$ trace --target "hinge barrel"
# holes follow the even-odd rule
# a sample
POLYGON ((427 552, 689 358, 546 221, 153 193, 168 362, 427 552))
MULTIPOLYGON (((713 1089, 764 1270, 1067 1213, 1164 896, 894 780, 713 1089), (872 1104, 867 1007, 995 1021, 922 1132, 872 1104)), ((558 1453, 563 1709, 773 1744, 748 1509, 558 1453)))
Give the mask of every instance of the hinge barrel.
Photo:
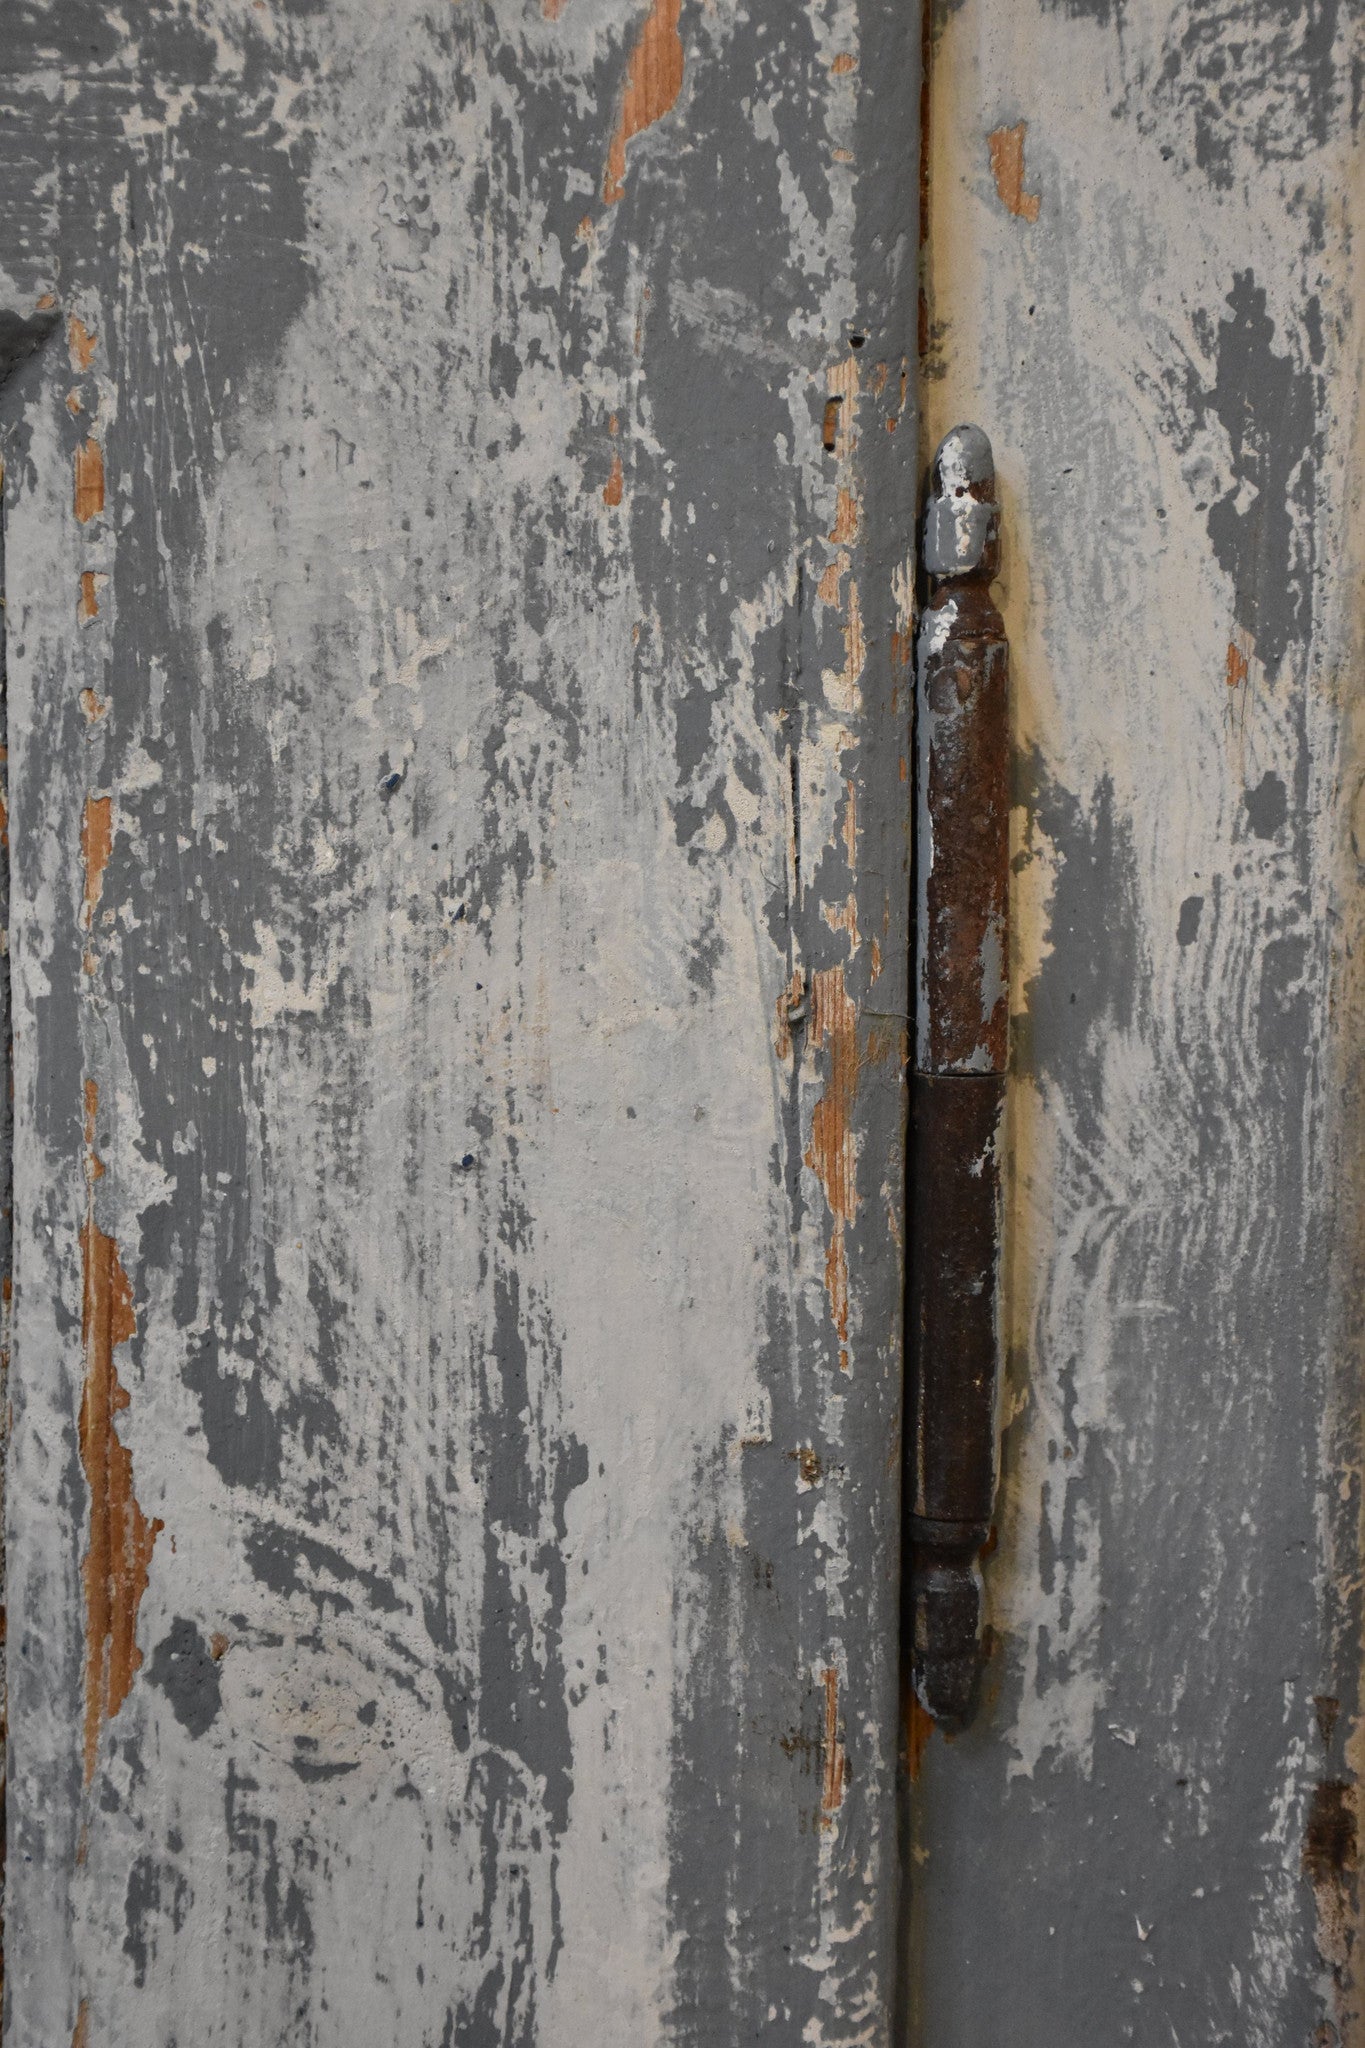
POLYGON ((990 443, 976 427, 958 427, 944 439, 935 459, 924 537, 924 568, 937 585, 921 621, 917 654, 917 871, 915 1069, 912 1087, 908 1499, 910 1515, 913 1677, 922 1705, 946 1728, 963 1727, 974 1711, 981 1652, 981 1587, 978 1556, 989 1535, 996 1483, 1002 1132, 1008 1059, 1009 705, 1006 632, 988 587, 998 568, 998 511, 990 443))

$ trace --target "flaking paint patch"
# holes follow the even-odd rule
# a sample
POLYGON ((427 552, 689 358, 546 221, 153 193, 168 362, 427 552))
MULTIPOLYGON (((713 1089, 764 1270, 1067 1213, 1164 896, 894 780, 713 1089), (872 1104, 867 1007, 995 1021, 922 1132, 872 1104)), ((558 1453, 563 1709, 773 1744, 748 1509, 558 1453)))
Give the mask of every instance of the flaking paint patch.
POLYGON ((102 446, 91 436, 78 445, 74 458, 74 512, 78 523, 85 524, 103 512, 105 497, 105 482, 102 446))
POLYGON ((681 89, 684 72, 684 52, 679 30, 680 0, 654 0, 630 58, 619 121, 611 142, 603 188, 604 203, 613 204, 623 195, 628 143, 672 109, 681 89))
POLYGON ((849 1371, 849 1298, 846 1232, 857 1216, 857 1140, 853 1120, 859 1074, 857 1010, 847 991, 843 966, 817 971, 812 978, 811 1044, 816 1051, 828 1048, 829 1064, 825 1088, 814 1108, 807 1164, 819 1179, 829 1209, 830 1228, 824 1277, 833 1320, 839 1338, 841 1371, 849 1371))
POLYGON ((828 536, 830 541, 840 546, 852 545, 857 539, 859 516, 857 500, 852 490, 842 484, 837 490, 835 523, 828 536))
POLYGON ((1024 191, 1024 155, 1027 123, 1022 121, 1011 127, 1001 126, 989 134, 988 143, 991 167, 997 193, 1002 203, 1012 215, 1030 222, 1037 222, 1040 209, 1040 194, 1024 191))
POLYGON ((906 1764, 909 1778, 912 1785, 918 1781, 922 1767, 924 1755, 935 1726, 933 1719, 920 1702, 913 1688, 909 1688, 904 1712, 905 1726, 906 1764))
MULTIPOLYGON (((1252 647, 1273 676, 1289 648, 1303 643, 1310 624, 1316 537, 1312 516, 1320 442, 1312 371, 1271 313, 1267 286, 1249 268, 1235 271, 1212 342, 1216 375, 1206 388, 1191 376, 1185 392, 1190 413, 1180 428, 1183 437, 1201 433, 1227 464, 1225 488, 1207 510, 1207 529, 1215 556, 1231 582, 1240 653, 1246 659, 1252 647)), ((1316 316, 1315 301, 1305 311, 1316 316)))
POLYGON ((1332 1980, 1337 2020, 1345 2043, 1351 1956, 1358 1919, 1358 1871, 1359 1861, 1357 1787, 1345 1779, 1328 1779, 1315 1784, 1310 1798, 1301 1856, 1303 1874, 1313 1887, 1316 1911, 1316 1940, 1320 1954, 1332 1980))
POLYGON ((817 587, 821 602, 841 611, 845 660, 842 669, 825 668, 821 674, 831 705, 845 717, 854 716, 860 705, 860 686, 867 654, 859 583, 851 571, 851 557, 846 550, 857 541, 861 515, 855 459, 858 445, 857 417, 861 380, 857 357, 851 353, 827 367, 823 446, 835 459, 837 476, 835 519, 826 539, 838 550, 822 572, 817 587), (844 596, 844 579, 847 574, 847 592, 844 596))
POLYGON ((80 579, 80 591, 78 601, 78 615, 83 622, 91 621, 98 615, 100 608, 98 598, 98 580, 96 572, 88 570, 82 572, 80 579))
MULTIPOLYGON (((82 821, 81 850, 83 873, 83 896, 80 921, 88 940, 93 934, 94 916, 102 895, 104 874, 112 849, 112 802, 111 797, 90 795, 86 799, 82 821)), ((94 972, 94 951, 87 945, 85 967, 87 972, 94 972)))
POLYGON ((824 1710, 822 1752, 822 1784, 820 1808, 821 1827, 828 1828, 833 1825, 835 1816, 843 1804, 847 1764, 846 1752, 839 1730, 839 1676, 837 1668, 826 1666, 821 1675, 824 1694, 824 1710))
POLYGON ((823 909, 824 920, 831 930, 845 932, 850 940, 850 955, 855 954, 860 947, 861 939, 858 922, 856 892, 850 892, 843 903, 827 903, 823 909))
POLYGON ((850 353, 829 366, 826 372, 826 397, 823 439, 827 452, 832 453, 840 465, 852 459, 857 443, 857 407, 861 383, 858 358, 850 353))
POLYGON ((79 2006, 71 2040, 71 2048, 88 2048, 88 2002, 83 1998, 79 2006))
POLYGON ((822 678, 834 706, 846 715, 852 715, 858 708, 860 683, 866 659, 866 646, 859 589, 856 579, 849 577, 843 629, 845 660, 842 669, 827 668, 822 673, 822 678))
POLYGON ((130 1286, 114 1239, 100 1228, 95 1215, 95 1186, 105 1170, 94 1149, 99 1098, 97 1083, 88 1079, 84 1092, 86 1214, 81 1234, 84 1385, 79 1422, 80 1455, 89 1495, 88 1543, 82 1570, 85 1595, 84 1779, 88 1786, 95 1772, 101 1727, 119 1713, 143 1659, 136 1643, 137 1618, 161 1521, 146 1519, 135 1495, 131 1453, 118 1437, 116 1417, 128 1407, 130 1396, 119 1380, 114 1353, 136 1333, 130 1286))
POLYGON ((914 565, 910 560, 897 565, 893 573, 893 596, 895 607, 895 618, 890 641, 893 669, 898 676, 909 669, 913 657, 915 638, 914 565))
POLYGON ((98 335, 87 327, 80 317, 73 314, 68 321, 68 350, 72 370, 82 374, 90 368, 98 345, 98 335))
POLYGON ((1248 657, 1235 636, 1228 642, 1226 658, 1225 678, 1226 686, 1230 689, 1236 689, 1244 684, 1248 680, 1249 668, 1248 657))
MULTIPOLYGON (((1137 121, 1176 136, 1220 198, 1248 178, 1273 194, 1283 166, 1301 162, 1351 122, 1358 103, 1347 79, 1353 10, 1335 0, 1223 0, 1214 8, 1186 1, 1141 20, 1139 32, 1146 48, 1124 66, 1137 121)), ((1084 9, 1098 20, 1124 15, 1118 0, 1084 0, 1084 9)), ((1136 26, 1137 10, 1126 10, 1129 30, 1136 26)), ((1077 0, 1067 0, 1071 13, 1083 11, 1077 0)))
POLYGON ((791 1058, 793 1050, 792 1026, 795 1019, 802 1014, 801 1007, 805 989, 804 971, 798 966, 793 971, 787 984, 776 999, 776 1021, 775 1050, 779 1060, 786 1061, 791 1058))

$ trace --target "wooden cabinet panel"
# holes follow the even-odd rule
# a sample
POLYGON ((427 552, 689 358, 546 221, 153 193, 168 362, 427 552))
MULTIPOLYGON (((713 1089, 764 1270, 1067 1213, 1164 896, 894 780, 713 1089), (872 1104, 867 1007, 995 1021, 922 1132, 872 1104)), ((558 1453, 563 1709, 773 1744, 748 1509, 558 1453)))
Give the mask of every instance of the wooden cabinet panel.
POLYGON ((3 305, 58 325, 4 391, 16 1114, 10 1567, 9 2038, 17 2043, 556 2044, 885 2041, 893 1964, 899 1378, 918 24, 903 0, 519 0, 105 8, 54 0, 13 11, 3 96, 3 305))
POLYGON ((1004 1482, 987 1594, 998 1639, 992 1701, 970 1735, 925 1747, 916 1788, 910 1973, 923 2048, 977 2044, 1357 2042, 1355 1791, 1359 1738, 1358 846, 1361 534, 1358 9, 1312 6, 970 0, 939 8, 931 41, 924 445, 965 413, 992 435, 1004 509, 1000 599, 1010 633, 1015 712, 1014 1043, 1004 1482))

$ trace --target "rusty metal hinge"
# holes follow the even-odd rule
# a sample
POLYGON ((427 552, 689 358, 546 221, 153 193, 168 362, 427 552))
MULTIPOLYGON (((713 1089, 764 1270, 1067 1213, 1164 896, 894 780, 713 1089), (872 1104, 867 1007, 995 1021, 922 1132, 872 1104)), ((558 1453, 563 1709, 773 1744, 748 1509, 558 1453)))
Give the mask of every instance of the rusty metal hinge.
POLYGON ((990 1533, 996 1483, 1001 1145, 1008 1051, 1009 718, 1007 642, 989 587, 999 565, 999 519, 991 445, 980 428, 960 425, 945 437, 935 456, 923 540, 923 566, 934 587, 920 625, 917 654, 917 842, 916 1031, 912 1097, 908 1460, 913 1680, 921 1705, 946 1729, 962 1728, 974 1712, 981 1659, 981 1553, 990 1533))

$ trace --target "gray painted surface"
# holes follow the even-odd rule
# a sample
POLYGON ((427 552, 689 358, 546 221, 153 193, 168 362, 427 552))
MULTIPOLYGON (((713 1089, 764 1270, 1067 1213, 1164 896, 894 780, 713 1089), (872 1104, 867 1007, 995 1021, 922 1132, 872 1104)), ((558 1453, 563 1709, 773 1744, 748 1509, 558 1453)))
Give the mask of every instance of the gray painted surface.
POLYGON ((1094 2042, 1258 2048, 1359 2043, 1355 1780, 1359 1762, 1359 1240, 1360 853, 1348 840, 1360 777, 1361 394, 1359 12, 1349 6, 969 0, 940 12, 931 46, 927 444, 964 413, 987 427, 996 451, 1006 539, 1000 599, 1010 633, 1017 753, 1008 1421, 997 1549, 987 1568, 995 1696, 968 1737, 926 1742, 915 1787, 910 1963, 921 2048, 1055 2048, 1094 2042))
MULTIPOLYGON (((902 0, 682 0, 588 0, 105 8, 52 0, 11 10, 0 99, 0 350, 5 486, 16 1098, 6 2038, 16 2043, 305 2044, 884 2043, 891 2026, 907 678, 914 431, 900 380, 912 329, 917 27, 902 0)), ((911 1815, 910 2036, 922 2046, 1359 2042, 1356 1923, 1361 1082, 1360 355, 1354 9, 1269 0, 960 0, 934 33, 924 435, 978 417, 1000 466, 1018 753, 1009 1383, 999 1546, 986 1571, 997 1652, 980 1727, 920 1754, 911 1815)))
POLYGON ((891 2013, 907 787, 903 779, 915 443, 903 372, 913 346, 918 25, 902 0, 604 0, 99 7, 56 0, 9 10, 0 127, 0 307, 62 324, 4 387, 16 1102, 7 2039, 17 2044, 677 2044, 886 2042, 891 2013))

